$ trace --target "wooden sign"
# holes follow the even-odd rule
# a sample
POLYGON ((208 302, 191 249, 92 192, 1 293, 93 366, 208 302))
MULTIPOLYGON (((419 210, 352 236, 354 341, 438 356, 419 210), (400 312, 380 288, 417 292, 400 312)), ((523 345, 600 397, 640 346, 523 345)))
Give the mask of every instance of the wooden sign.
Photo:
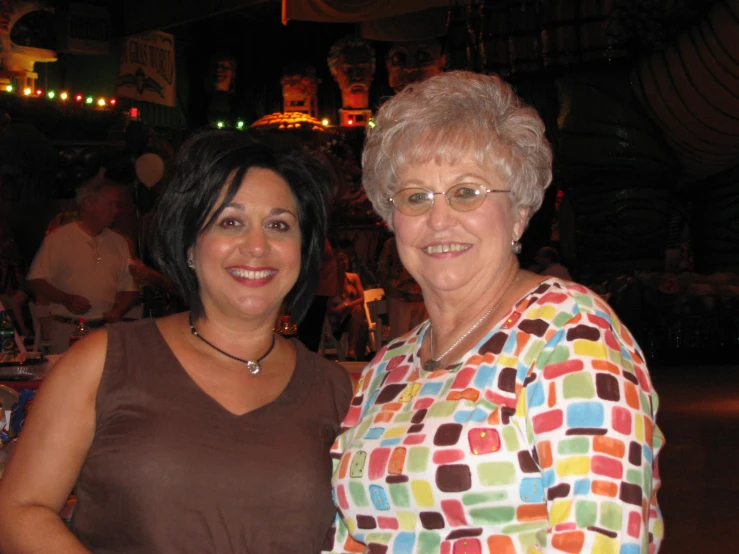
POLYGON ((127 98, 159 104, 171 107, 176 105, 175 85, 176 81, 174 39, 173 35, 158 31, 129 37, 124 42, 122 48, 118 79, 117 94, 118 98, 127 98))
POLYGON ((74 4, 56 9, 57 17, 57 52, 61 52, 77 54, 90 54, 95 55, 108 54, 110 50, 111 35, 110 16, 107 8, 82 4, 74 4))

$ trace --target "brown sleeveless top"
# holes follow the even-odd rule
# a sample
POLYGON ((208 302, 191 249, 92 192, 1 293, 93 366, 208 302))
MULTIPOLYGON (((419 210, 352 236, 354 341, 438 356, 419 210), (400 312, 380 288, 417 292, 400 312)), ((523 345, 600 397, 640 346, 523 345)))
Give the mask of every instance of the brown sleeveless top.
POLYGON ((293 341, 297 356, 295 372, 282 394, 274 402, 241 416, 234 416, 199 388, 180 365, 152 319, 108 326, 108 349, 101 383, 96 400, 96 433, 75 489, 77 503, 71 526, 74 533, 94 553, 292 554, 318 552, 336 513, 332 500, 330 482, 332 467, 329 451, 351 400, 351 382, 345 370, 307 350, 299 341, 293 341))

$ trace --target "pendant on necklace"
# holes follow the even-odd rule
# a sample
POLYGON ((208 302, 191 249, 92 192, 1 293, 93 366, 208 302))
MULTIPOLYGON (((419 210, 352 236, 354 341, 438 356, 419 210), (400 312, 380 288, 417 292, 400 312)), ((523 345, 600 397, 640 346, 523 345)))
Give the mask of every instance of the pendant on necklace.
POLYGON ((423 364, 423 369, 428 372, 430 372, 440 368, 441 366, 440 362, 436 359, 430 358, 428 361, 423 364))
POLYGON ((246 368, 248 372, 252 375, 256 375, 260 373, 261 371, 261 367, 258 361, 250 360, 248 360, 246 364, 246 368))

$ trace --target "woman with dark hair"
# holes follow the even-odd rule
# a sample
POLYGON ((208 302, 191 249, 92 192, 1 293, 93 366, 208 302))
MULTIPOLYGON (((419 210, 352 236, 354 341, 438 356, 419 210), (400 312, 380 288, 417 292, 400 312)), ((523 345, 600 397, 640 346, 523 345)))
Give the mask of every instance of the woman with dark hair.
POLYGON ((272 329, 282 308, 299 321, 310 303, 318 277, 326 220, 325 184, 310 161, 293 154, 278 154, 240 133, 211 130, 188 139, 178 154, 174 178, 156 206, 153 251, 159 270, 177 286, 191 310, 161 319, 111 325, 74 345, 56 365, 42 387, 0 485, 0 551, 5 552, 116 552, 139 553, 176 552, 242 553, 255 552, 317 552, 336 512, 331 499, 329 450, 348 407, 351 391, 350 378, 340 367, 308 351, 300 342, 279 337, 272 329), (73 488, 78 500, 69 530, 57 515, 73 488))

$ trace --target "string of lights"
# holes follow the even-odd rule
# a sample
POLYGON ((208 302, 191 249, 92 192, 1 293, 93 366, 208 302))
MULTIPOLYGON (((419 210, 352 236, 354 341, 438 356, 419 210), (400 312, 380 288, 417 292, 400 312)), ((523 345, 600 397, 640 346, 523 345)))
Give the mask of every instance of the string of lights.
MULTIPOLYGON (((58 93, 54 90, 45 91, 39 87, 35 91, 28 86, 20 91, 19 96, 40 98, 45 97, 49 100, 57 100, 63 102, 69 101, 87 105, 95 106, 99 108, 111 107, 115 107, 117 103, 117 99, 113 97, 98 96, 97 98, 93 95, 78 93, 72 95, 66 91, 62 91, 58 93)), ((5 85, 5 92, 9 94, 16 93, 16 88, 11 84, 5 85)))

